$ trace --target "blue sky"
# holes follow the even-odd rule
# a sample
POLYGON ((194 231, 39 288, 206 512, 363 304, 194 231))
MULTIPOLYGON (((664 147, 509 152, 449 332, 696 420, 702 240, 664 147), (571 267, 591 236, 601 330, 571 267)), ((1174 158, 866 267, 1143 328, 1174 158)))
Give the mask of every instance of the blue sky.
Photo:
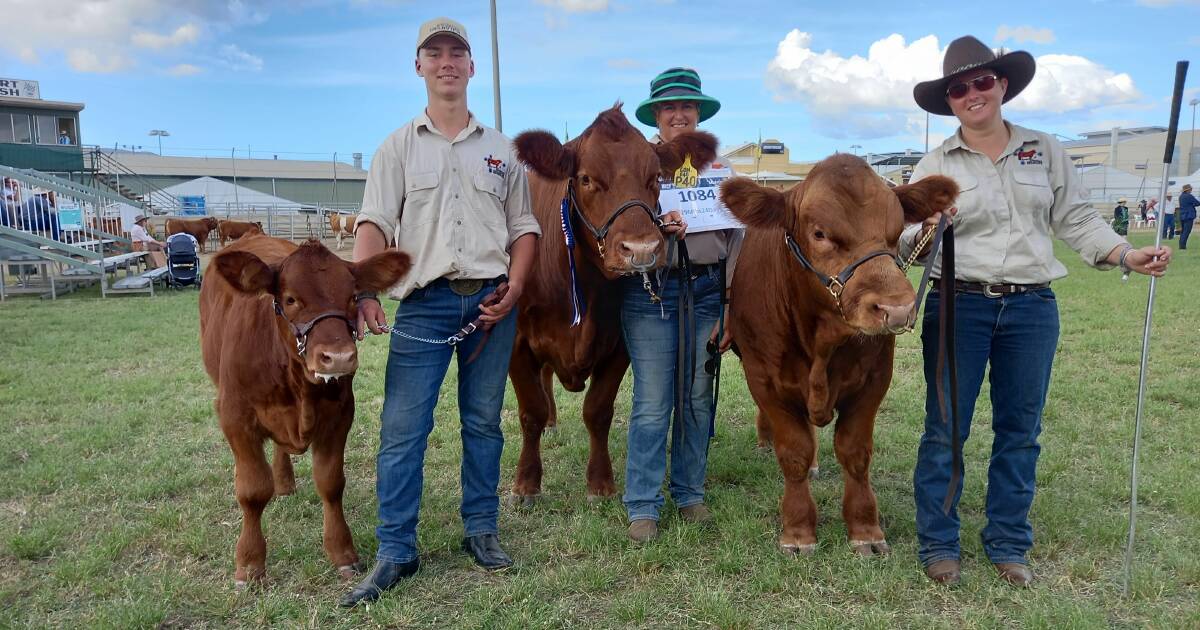
MULTIPOLYGON (((913 82, 939 76, 941 53, 952 39, 969 32, 995 47, 1029 50, 1039 61, 1036 83, 1005 108, 1012 121, 1069 137, 1086 130, 1167 124, 1175 60, 1194 58, 1187 99, 1200 96, 1200 0, 1014 1, 978 9, 962 2, 841 2, 613 0, 498 0, 504 130, 510 134, 536 127, 577 134, 603 109, 622 99, 630 116, 657 71, 681 64, 699 70, 707 93, 723 101, 722 110, 703 126, 729 145, 771 137, 787 142, 794 160, 816 159, 837 151, 878 152, 924 148, 925 116, 910 100, 913 82)), ((425 105, 424 87, 413 71, 416 27, 440 12, 464 22, 472 37, 477 72, 469 87, 470 108, 487 124, 494 123, 487 0, 423 3, 389 0, 0 0, 10 25, 0 37, 0 77, 39 80, 43 99, 86 102, 81 125, 85 144, 157 146, 146 132, 157 127, 171 133, 162 146, 169 155, 229 154, 319 159, 371 153, 389 132, 412 118, 425 105)), ((949 120, 933 116, 930 132, 932 144, 954 131, 949 120)), ((1186 101, 1181 127, 1192 124, 1186 101)))

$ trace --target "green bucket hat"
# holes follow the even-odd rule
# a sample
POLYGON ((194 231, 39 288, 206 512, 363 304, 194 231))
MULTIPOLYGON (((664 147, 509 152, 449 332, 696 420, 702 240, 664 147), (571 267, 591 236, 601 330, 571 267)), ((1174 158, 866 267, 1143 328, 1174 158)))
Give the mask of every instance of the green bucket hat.
POLYGON ((699 122, 703 122, 717 113, 720 108, 720 102, 716 99, 701 93, 701 81, 697 72, 689 68, 675 67, 662 72, 652 80, 650 97, 638 105, 635 114, 637 119, 644 124, 652 127, 657 126, 652 105, 668 101, 695 101, 699 109, 699 122))

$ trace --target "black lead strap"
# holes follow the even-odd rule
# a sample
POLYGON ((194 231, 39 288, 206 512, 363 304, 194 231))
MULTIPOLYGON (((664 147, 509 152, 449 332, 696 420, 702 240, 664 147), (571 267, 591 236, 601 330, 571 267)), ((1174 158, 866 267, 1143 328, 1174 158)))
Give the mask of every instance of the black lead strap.
MULTIPOLYGON (((935 386, 942 423, 948 423, 951 432, 952 460, 952 470, 943 507, 944 514, 950 514, 961 478, 963 465, 958 396, 955 339, 955 314, 956 309, 954 232, 947 215, 943 215, 938 224, 930 254, 930 263, 935 259, 940 249, 941 259, 940 277, 938 281, 940 296, 939 307, 938 348, 937 352, 935 386)), ((920 308, 920 300, 925 292, 933 265, 927 263, 919 293, 916 308, 920 308)))

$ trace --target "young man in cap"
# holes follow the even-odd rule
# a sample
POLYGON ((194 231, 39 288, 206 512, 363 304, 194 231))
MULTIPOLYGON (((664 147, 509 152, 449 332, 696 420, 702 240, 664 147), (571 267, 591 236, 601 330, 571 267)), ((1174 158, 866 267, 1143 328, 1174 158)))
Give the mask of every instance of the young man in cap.
MULTIPOLYGON (((458 352, 458 399, 463 447, 461 515, 465 531, 462 547, 483 569, 504 569, 513 563, 499 545, 497 533, 499 467, 503 441, 500 419, 511 349, 516 330, 515 307, 534 257, 539 227, 531 211, 527 179, 508 138, 479 122, 467 109, 466 88, 474 70, 467 30, 455 20, 436 18, 419 27, 415 71, 425 82, 428 100, 424 112, 389 136, 373 156, 362 207, 356 223, 355 260, 362 260, 393 245, 413 257, 413 269, 389 294, 402 302, 395 313, 386 373, 378 459, 379 547, 373 571, 339 602, 343 607, 371 601, 419 568, 416 531, 423 480, 424 456, 441 385, 456 348, 458 352), (491 332, 466 334, 455 347, 443 341, 469 327, 479 317, 491 332)), ((375 295, 358 295, 360 335, 364 324, 374 334, 385 332, 385 315, 375 295)))

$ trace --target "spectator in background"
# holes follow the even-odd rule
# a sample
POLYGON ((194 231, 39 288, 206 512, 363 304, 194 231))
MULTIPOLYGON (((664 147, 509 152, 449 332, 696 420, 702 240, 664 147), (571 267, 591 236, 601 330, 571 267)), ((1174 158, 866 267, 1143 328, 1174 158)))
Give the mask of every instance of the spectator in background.
POLYGON ((57 143, 60 145, 71 145, 72 141, 67 131, 65 130, 60 130, 57 143))
POLYGON ((1149 201, 1147 205, 1146 212, 1147 221, 1151 221, 1155 220, 1158 211, 1157 206, 1158 202, 1157 198, 1152 197, 1149 201))
POLYGON ((33 194, 24 202, 20 216, 21 229, 27 232, 35 233, 42 237, 59 240, 61 236, 56 208, 55 192, 33 194))
POLYGON ((1163 237, 1169 240, 1174 239, 1176 233, 1175 226, 1175 205, 1172 194, 1168 193, 1163 204, 1163 223, 1162 227, 1163 233, 1163 237))
POLYGON ((17 221, 16 217, 19 206, 19 185, 16 180, 9 178, 4 178, 3 183, 3 197, 0 201, 0 225, 8 227, 15 227, 17 221))
POLYGON ((1123 236, 1128 234, 1129 218, 1129 211, 1126 205, 1128 201, 1124 198, 1120 198, 1115 208, 1112 223, 1113 230, 1118 234, 1123 236))
POLYGON ((1180 196, 1178 210, 1178 218, 1180 225, 1180 241, 1179 250, 1186 250, 1189 237, 1192 231, 1193 224, 1197 216, 1197 207, 1200 203, 1192 193, 1192 188, 1191 184, 1185 184, 1182 188, 1182 192, 1180 196))
POLYGON ((134 224, 130 229, 130 233, 134 251, 149 251, 153 269, 166 265, 166 258, 164 253, 165 243, 158 241, 151 236, 145 228, 146 216, 138 213, 134 219, 134 224))
POLYGON ((1143 199, 1139 201, 1138 207, 1141 219, 1142 222, 1146 222, 1148 219, 1147 211, 1148 213, 1148 207, 1147 200, 1143 199))

